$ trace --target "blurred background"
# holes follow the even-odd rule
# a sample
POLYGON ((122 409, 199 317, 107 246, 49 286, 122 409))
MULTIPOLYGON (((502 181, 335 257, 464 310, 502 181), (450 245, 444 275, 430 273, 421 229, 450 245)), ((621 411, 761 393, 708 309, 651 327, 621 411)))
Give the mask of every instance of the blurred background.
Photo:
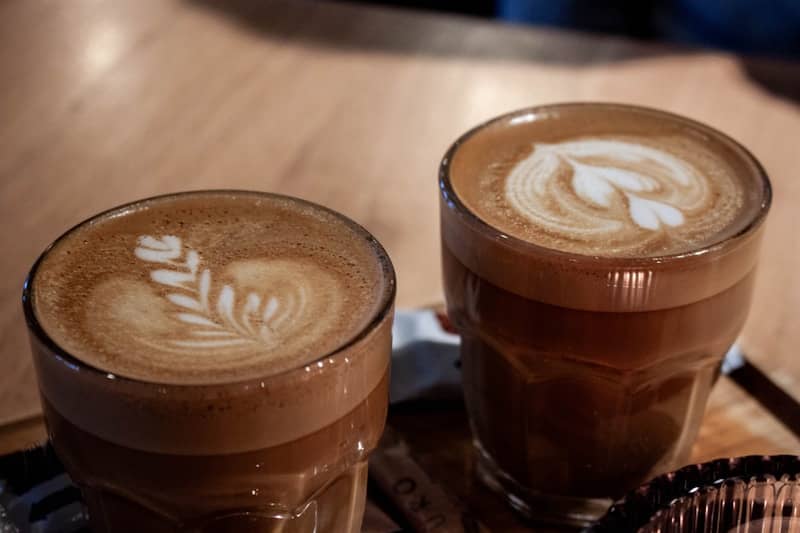
POLYGON ((518 0, 479 0, 468 2, 453 0, 361 0, 361 3, 376 3, 451 12, 523 23, 561 27, 593 32, 612 33, 645 40, 658 40, 711 47, 758 55, 767 55, 794 58, 800 57, 800 0, 518 0))

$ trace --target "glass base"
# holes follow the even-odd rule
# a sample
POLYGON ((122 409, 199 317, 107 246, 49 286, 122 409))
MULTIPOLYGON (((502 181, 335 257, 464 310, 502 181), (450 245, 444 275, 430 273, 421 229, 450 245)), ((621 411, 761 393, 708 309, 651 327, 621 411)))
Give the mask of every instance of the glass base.
MULTIPOLYGON (((135 495, 122 490, 109 490, 104 487, 81 487, 91 529, 95 533, 307 533, 356 533, 360 531, 366 501, 367 461, 360 461, 348 469, 332 482, 311 495, 307 501, 293 510, 287 510, 285 504, 262 504, 236 510, 224 510, 197 517, 178 516, 163 509, 155 509, 151 501, 143 501, 135 495)), ((203 511, 195 511, 198 516, 203 511)))
POLYGON ((586 498, 550 495, 531 490, 519 484, 510 475, 503 471, 479 443, 475 442, 477 453, 476 475, 487 486, 504 497, 513 509, 530 521, 551 524, 586 527, 604 515, 613 502, 606 498, 586 498))

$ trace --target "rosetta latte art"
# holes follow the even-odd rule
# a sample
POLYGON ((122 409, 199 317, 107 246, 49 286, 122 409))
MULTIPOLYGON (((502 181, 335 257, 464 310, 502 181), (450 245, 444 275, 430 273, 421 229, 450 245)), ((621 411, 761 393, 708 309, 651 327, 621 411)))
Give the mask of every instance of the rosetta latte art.
MULTIPOLYGON (((196 250, 184 249, 180 237, 168 235, 163 237, 141 236, 134 254, 139 260, 161 265, 150 272, 151 280, 171 290, 164 295, 174 308, 173 317, 183 324, 185 336, 165 340, 175 349, 201 350, 206 349, 225 350, 257 344, 264 348, 274 348, 302 323, 310 308, 309 287, 315 280, 298 279, 298 267, 284 260, 260 261, 234 265, 234 274, 259 286, 274 287, 276 294, 261 294, 255 290, 241 291, 241 287, 226 283, 214 289, 211 269, 201 267, 201 256, 196 250)), ((316 276, 317 282, 324 281, 323 277, 316 276)))
POLYGON ((641 144, 619 140, 584 139, 551 144, 535 143, 531 154, 514 167, 507 178, 505 186, 505 199, 515 211, 553 236, 567 239, 635 244, 652 237, 653 232, 666 231, 696 224, 696 219, 706 214, 713 202, 712 188, 706 177, 690 164, 665 151, 641 144))

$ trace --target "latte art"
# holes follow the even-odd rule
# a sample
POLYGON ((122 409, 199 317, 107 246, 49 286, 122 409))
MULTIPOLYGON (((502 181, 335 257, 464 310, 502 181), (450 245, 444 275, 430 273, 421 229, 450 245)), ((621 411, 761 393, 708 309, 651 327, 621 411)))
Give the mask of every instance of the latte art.
POLYGON ((707 179, 691 165, 664 151, 640 144, 618 140, 583 139, 552 144, 534 143, 532 153, 513 168, 506 182, 505 192, 507 201, 518 213, 549 233, 565 238, 589 240, 603 239, 632 244, 649 237, 649 233, 685 225, 687 217, 701 214, 709 208, 713 199, 710 185, 707 179))
POLYGON ((254 193, 211 192, 182 194, 123 207, 67 234, 48 254, 35 278, 35 310, 49 335, 70 354, 109 374, 174 384, 218 383, 281 373, 313 362, 348 344, 369 322, 388 287, 383 251, 355 224, 322 208, 293 199, 254 193))
POLYGON ((160 238, 141 236, 134 254, 143 261, 159 264, 164 266, 151 271, 150 277, 154 282, 174 290, 164 295, 175 307, 174 317, 182 324, 185 336, 176 338, 172 335, 164 341, 174 349, 218 353, 220 349, 233 349, 258 343, 265 349, 273 348, 307 321, 309 298, 307 292, 314 283, 336 284, 334 279, 326 279, 324 272, 315 272, 314 279, 297 279, 305 267, 283 260, 251 263, 246 267, 239 266, 239 270, 245 270, 244 275, 256 278, 268 288, 279 288, 271 294, 261 294, 255 291, 242 292, 236 285, 222 284, 215 296, 212 290, 212 274, 209 268, 202 268, 200 255, 193 249, 184 250, 180 237, 169 235, 160 238))

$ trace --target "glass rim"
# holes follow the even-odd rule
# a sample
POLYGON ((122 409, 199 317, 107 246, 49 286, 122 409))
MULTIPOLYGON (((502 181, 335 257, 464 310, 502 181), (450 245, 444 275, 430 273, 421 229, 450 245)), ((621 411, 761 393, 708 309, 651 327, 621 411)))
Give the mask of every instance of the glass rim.
POLYGON ((378 327, 392 311, 397 291, 396 274, 392 261, 382 244, 365 228, 345 215, 325 206, 304 199, 278 193, 239 189, 199 189, 168 193, 139 199, 109 208, 79 222, 62 233, 45 248, 34 262, 24 281, 22 295, 23 310, 28 329, 51 353, 60 364, 84 371, 98 378, 135 386, 159 387, 181 389, 240 387, 283 378, 327 359, 333 358, 359 343, 378 327), (203 383, 167 383, 116 374, 85 362, 62 347, 49 335, 37 317, 33 304, 34 282, 36 274, 42 262, 61 241, 80 228, 107 218, 121 215, 130 210, 147 208, 147 204, 156 201, 166 201, 172 198, 199 196, 205 195, 241 195, 277 199, 298 203, 310 208, 323 211, 339 220, 364 239, 375 252, 385 283, 379 303, 367 322, 354 336, 335 348, 320 356, 276 373, 255 375, 251 377, 221 382, 203 383))
POLYGON ((441 197, 455 213, 481 233, 496 241, 519 250, 571 263, 590 261, 605 266, 650 266, 693 258, 698 258, 723 250, 742 237, 751 234, 761 226, 770 209, 772 201, 772 187, 767 172, 755 156, 743 145, 728 135, 702 122, 674 113, 651 107, 623 103, 586 101, 553 103, 527 107, 508 112, 483 121, 458 137, 446 151, 439 166, 438 181, 441 197), (554 111, 582 107, 614 109, 660 117, 681 124, 714 137, 727 144, 755 168, 755 175, 761 184, 761 202, 754 216, 738 232, 706 245, 696 250, 653 256, 627 257, 582 254, 545 247, 509 234, 490 224, 467 207, 456 192, 450 177, 451 163, 462 145, 479 132, 498 123, 519 119, 529 122, 537 120, 537 116, 554 111))

